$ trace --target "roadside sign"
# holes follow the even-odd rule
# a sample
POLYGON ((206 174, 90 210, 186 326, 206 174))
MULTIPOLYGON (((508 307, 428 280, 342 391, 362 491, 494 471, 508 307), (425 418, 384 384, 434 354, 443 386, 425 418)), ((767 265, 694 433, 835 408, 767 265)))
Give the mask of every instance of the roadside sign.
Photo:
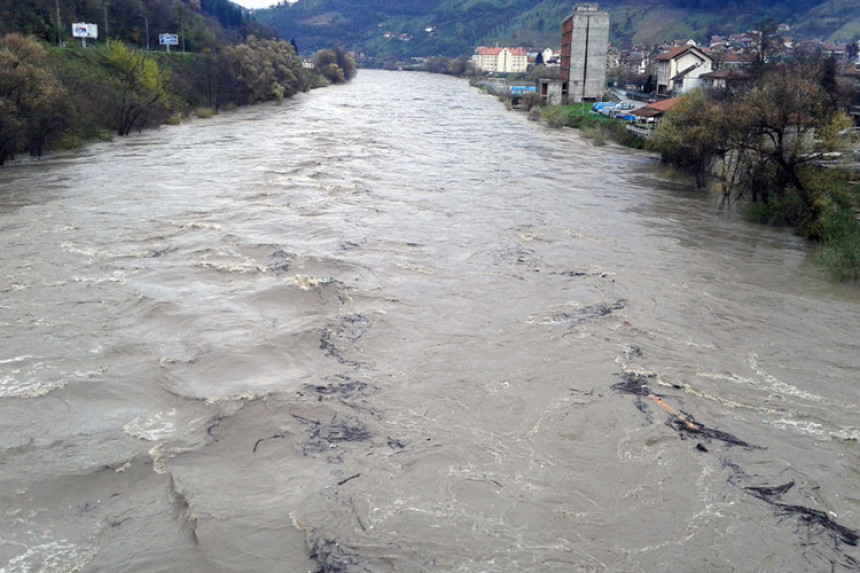
POLYGON ((72 23, 72 33, 73 37, 80 38, 83 46, 86 47, 86 41, 89 37, 94 39, 98 37, 98 27, 96 24, 84 23, 72 23))
POLYGON ((72 33, 73 37, 84 38, 98 38, 98 27, 96 24, 80 23, 74 23, 72 26, 72 33))
POLYGON ((159 35, 159 44, 165 46, 167 51, 170 52, 170 46, 174 46, 179 45, 179 36, 176 34, 169 34, 165 33, 159 35))

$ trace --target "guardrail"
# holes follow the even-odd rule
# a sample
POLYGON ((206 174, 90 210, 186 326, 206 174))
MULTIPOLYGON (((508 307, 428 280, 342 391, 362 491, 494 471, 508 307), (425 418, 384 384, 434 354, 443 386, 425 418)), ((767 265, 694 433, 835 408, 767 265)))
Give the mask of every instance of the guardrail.
POLYGON ((626 127, 627 131, 636 135, 643 138, 649 138, 653 135, 654 131, 654 127, 647 127, 639 125, 632 124, 628 124, 626 127))

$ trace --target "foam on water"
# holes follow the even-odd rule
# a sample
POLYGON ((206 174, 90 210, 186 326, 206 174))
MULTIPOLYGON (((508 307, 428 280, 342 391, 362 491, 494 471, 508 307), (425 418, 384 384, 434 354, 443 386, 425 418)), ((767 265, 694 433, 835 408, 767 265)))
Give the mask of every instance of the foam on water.
POLYGON ((0 364, 0 398, 33 398, 45 395, 66 385, 68 380, 59 370, 57 366, 48 361, 39 359, 30 355, 26 355, 3 360, 0 364))

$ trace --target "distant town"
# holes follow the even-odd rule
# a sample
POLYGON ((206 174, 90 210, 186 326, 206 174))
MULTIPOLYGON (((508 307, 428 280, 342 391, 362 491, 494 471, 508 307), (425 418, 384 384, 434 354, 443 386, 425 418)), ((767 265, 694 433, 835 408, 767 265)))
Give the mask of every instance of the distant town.
MULTIPOLYGON (((679 39, 669 43, 652 46, 635 46, 629 49, 620 49, 609 45, 606 51, 606 70, 611 81, 629 88, 648 92, 649 78, 656 93, 663 96, 678 95, 696 87, 720 86, 745 77, 739 71, 754 63, 761 51, 761 31, 750 31, 728 36, 711 36, 708 46, 703 46, 692 39, 679 39), (694 68, 682 67, 682 59, 685 54, 693 54, 698 63, 694 68), (679 69, 675 75, 667 76, 669 68, 679 69), (674 66, 665 64, 660 62, 673 62, 674 66)), ((471 61, 477 70, 489 74, 524 74, 540 65, 550 69, 561 69, 562 50, 550 48, 539 49, 519 47, 481 47, 476 48, 471 61)), ((784 24, 779 27, 780 32, 767 56, 768 61, 792 59, 799 54, 818 54, 823 57, 835 57, 843 66, 843 72, 852 78, 858 73, 856 67, 860 62, 860 46, 856 43, 839 44, 817 39, 808 39, 796 43, 787 32, 791 29, 784 24)))
MULTIPOLYGON (((678 96, 697 88, 732 90, 741 89, 753 79, 750 70, 754 64, 833 58, 836 62, 840 88, 860 92, 860 46, 857 42, 840 44, 817 39, 795 40, 788 24, 772 25, 771 29, 751 30, 726 36, 713 35, 703 43, 688 37, 657 45, 619 48, 609 44, 609 14, 600 11, 597 3, 580 3, 574 7, 573 13, 559 25, 561 47, 476 47, 470 61, 477 72, 493 76, 512 76, 537 72, 544 78, 539 83, 542 104, 555 105, 586 101, 600 101, 607 87, 624 91, 636 99, 657 101, 678 96)), ((856 120, 860 119, 860 105, 851 107, 856 120)))

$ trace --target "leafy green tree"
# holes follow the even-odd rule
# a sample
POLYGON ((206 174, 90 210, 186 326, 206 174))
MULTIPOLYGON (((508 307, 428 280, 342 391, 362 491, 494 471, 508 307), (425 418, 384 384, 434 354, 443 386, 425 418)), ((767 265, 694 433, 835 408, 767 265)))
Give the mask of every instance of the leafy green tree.
POLYGON ((32 155, 38 156, 54 137, 62 131, 64 115, 66 111, 64 89, 45 67, 46 52, 42 45, 30 38, 17 34, 10 34, 0 38, 0 164, 13 157, 17 151, 28 149, 32 155))
POLYGON ((857 40, 855 40, 846 45, 846 58, 851 62, 855 62, 860 54, 860 45, 857 40))
POLYGON ((314 63, 315 69, 327 80, 332 83, 343 83, 347 80, 344 72, 337 63, 337 56, 333 50, 321 50, 317 52, 314 63))
POLYGON ((274 99, 279 101, 307 88, 309 83, 301 62, 290 43, 278 40, 268 40, 249 36, 246 43, 235 46, 229 46, 224 49, 225 58, 234 72, 234 89, 239 103, 252 103, 274 99))
POLYGON ((776 37, 777 23, 772 17, 768 17, 760 21, 756 26, 759 37, 759 44, 756 51, 756 63, 760 66, 766 62, 769 56, 773 54, 776 47, 776 37))
POLYGON ((648 74, 648 75, 643 87, 643 93, 650 94, 654 92, 656 88, 656 82, 655 78, 653 74, 648 74))
POLYGON ((336 62, 339 67, 343 72, 344 77, 346 81, 352 80, 356 73, 356 66, 352 54, 337 46, 334 51, 336 62))
POLYGON ((838 105, 838 97, 839 87, 837 81, 837 63, 835 55, 831 55, 823 60, 819 74, 818 81, 821 88, 826 97, 829 104, 829 111, 834 112, 838 105))
POLYGON ((470 58, 462 56, 451 61, 450 68, 450 72, 452 75, 459 76, 472 75, 475 70, 470 58))
POLYGON ((713 170, 715 161, 724 156, 730 147, 736 134, 723 106, 718 102, 707 97, 703 91, 696 90, 681 97, 678 103, 666 116, 655 133, 650 143, 651 147, 660 151, 664 160, 691 172, 695 175, 698 188, 704 187, 709 173, 713 170))
POLYGON ((449 73, 451 64, 450 58, 439 56, 441 57, 433 57, 425 59, 421 66, 422 70, 432 73, 445 74, 449 73))
POLYGON ((146 114, 152 110, 162 100, 166 99, 166 78, 156 62, 142 51, 130 48, 118 41, 109 41, 104 49, 103 56, 106 68, 111 72, 113 79, 111 89, 117 135, 126 135, 136 127, 143 127, 147 118, 146 114))
POLYGON ((331 83, 343 83, 352 79, 356 73, 356 67, 352 55, 339 47, 332 50, 321 50, 317 52, 314 64, 317 71, 331 83))
POLYGON ((820 248, 817 254, 817 260, 830 271, 831 275, 837 279, 856 282, 860 282, 860 223, 851 208, 836 207, 826 220, 823 234, 824 244, 820 248))

